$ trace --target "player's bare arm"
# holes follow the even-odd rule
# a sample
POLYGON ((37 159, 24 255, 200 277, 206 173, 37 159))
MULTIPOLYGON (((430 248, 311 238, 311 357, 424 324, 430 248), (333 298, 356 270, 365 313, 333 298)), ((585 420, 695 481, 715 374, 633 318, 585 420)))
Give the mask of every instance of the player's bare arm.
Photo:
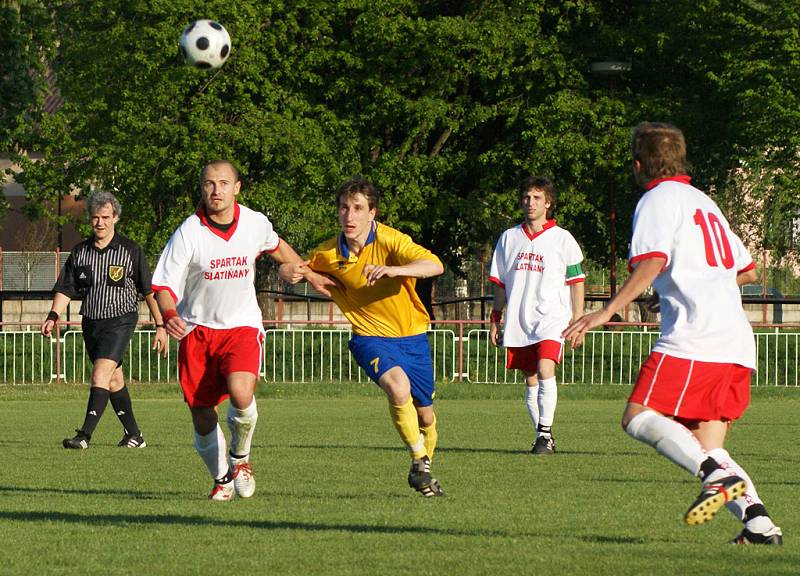
POLYGON ((755 283, 758 279, 758 275, 754 267, 753 269, 738 273, 736 279, 738 287, 746 284, 755 283))
POLYGON ((185 335, 186 325, 177 313, 176 307, 171 295, 167 290, 159 290, 155 296, 156 301, 158 304, 166 331, 171 336, 179 340, 185 335))
POLYGON ((582 282, 577 282, 570 285, 570 290, 572 309, 572 318, 571 322, 574 322, 582 316, 584 311, 585 289, 585 284, 582 282))
POLYGON ((571 323, 569 327, 562 333, 562 337, 570 343, 571 347, 576 348, 582 345, 586 331, 609 322, 614 313, 626 306, 642 293, 655 279, 663 268, 666 262, 665 258, 655 257, 641 261, 637 264, 633 272, 623 285, 617 294, 600 310, 586 315, 571 323))
POLYGON ((329 287, 336 286, 335 282, 329 278, 313 271, 308 266, 308 262, 303 260, 288 243, 281 239, 277 250, 269 254, 273 260, 280 264, 279 273, 284 280, 292 284, 298 283, 301 279, 293 280, 298 274, 312 285, 316 291, 327 297, 330 297, 329 287), (286 264, 290 265, 285 268, 286 264))
POLYGON ((501 326, 502 314, 507 302, 505 289, 498 285, 494 285, 494 293, 489 336, 490 341, 494 346, 498 347, 502 345, 501 326))
POLYGON ((279 275, 281 279, 290 284, 296 284, 307 280, 317 291, 330 298, 329 288, 336 287, 341 287, 339 282, 335 279, 323 274, 318 273, 311 269, 309 265, 310 261, 304 261, 283 263, 279 268, 279 275))
POLYGON ((65 312, 71 299, 63 293, 55 292, 50 311, 41 326, 40 329, 41 334, 46 337, 50 337, 60 316, 65 312))
POLYGON ((156 325, 156 331, 152 349, 160 352, 166 358, 168 351, 168 335, 157 303, 152 292, 144 297, 152 318, 156 325))
POLYGON ((294 285, 305 280, 305 274, 311 271, 308 260, 304 261, 300 260, 301 261, 289 262, 280 265, 278 270, 280 278, 286 283, 294 285))
POLYGON ((364 271, 368 286, 374 285, 377 280, 383 277, 402 277, 425 278, 441 275, 444 271, 444 267, 435 261, 424 259, 420 259, 404 265, 398 266, 374 265, 369 265, 365 266, 364 271))

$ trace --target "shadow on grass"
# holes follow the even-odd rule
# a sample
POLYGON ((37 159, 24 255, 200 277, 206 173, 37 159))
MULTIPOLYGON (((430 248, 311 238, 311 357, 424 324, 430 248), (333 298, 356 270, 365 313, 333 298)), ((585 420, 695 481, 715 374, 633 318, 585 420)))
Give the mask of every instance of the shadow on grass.
POLYGON ((218 529, 222 527, 243 528, 266 530, 294 530, 310 532, 339 532, 362 533, 407 534, 417 535, 422 534, 444 536, 513 538, 527 537, 536 538, 547 537, 546 533, 505 532, 493 530, 478 530, 472 531, 449 528, 437 528, 426 526, 391 526, 379 524, 334 524, 288 521, 252 520, 225 520, 218 517, 189 516, 169 514, 165 515, 146 514, 142 515, 104 514, 87 515, 63 512, 21 512, 0 511, 0 519, 18 522, 61 522, 89 526, 110 526, 138 524, 142 525, 208 527, 218 529))
MULTIPOLYGON (((272 444, 256 444, 260 448, 283 448, 317 450, 343 450, 347 451, 366 450, 393 452, 406 452, 402 446, 383 446, 359 444, 295 444, 286 445, 272 444)), ((487 454, 503 454, 517 456, 523 454, 530 454, 530 448, 526 447, 519 449, 502 448, 437 446, 436 453, 487 454)), ((620 451, 564 450, 559 449, 556 455, 613 456, 641 456, 650 457, 645 452, 620 451)))
POLYGON ((580 536, 578 539, 584 542, 606 544, 619 544, 623 545, 634 544, 646 544, 647 540, 643 538, 639 537, 611 536, 605 535, 589 535, 585 536, 580 536))
POLYGON ((147 492, 115 489, 79 488, 70 489, 66 488, 40 487, 35 488, 18 486, 0 486, 0 493, 27 493, 39 495, 47 494, 85 496, 99 496, 126 497, 136 500, 155 500, 181 498, 186 497, 186 492, 168 491, 147 492))

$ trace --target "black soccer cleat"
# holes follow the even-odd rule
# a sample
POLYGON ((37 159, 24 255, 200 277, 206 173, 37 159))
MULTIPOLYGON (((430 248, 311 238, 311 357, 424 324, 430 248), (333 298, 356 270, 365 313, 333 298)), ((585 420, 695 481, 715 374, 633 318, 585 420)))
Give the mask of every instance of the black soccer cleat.
POLYGON ((721 479, 717 481, 704 483, 700 494, 687 511, 684 517, 685 522, 689 525, 698 525, 710 521, 717 512, 721 508, 728 502, 736 499, 746 491, 746 481, 740 477, 733 475, 721 479))
POLYGON ((776 526, 766 532, 762 533, 758 533, 752 532, 746 528, 735 538, 729 542, 730 544, 741 545, 753 544, 772 545, 783 545, 782 533, 781 529, 776 526))
POLYGON ((89 443, 91 436, 84 433, 82 430, 76 429, 76 435, 72 438, 64 438, 62 444, 65 449, 86 449, 89 447, 89 443))
POLYGON ((408 476, 408 485, 426 497, 444 496, 438 481, 432 477, 430 470, 430 460, 427 455, 422 458, 413 460, 411 466, 408 476))
POLYGON ((134 448, 144 448, 147 446, 145 441, 141 434, 137 435, 132 435, 126 433, 120 441, 117 446, 121 447, 134 448))
POLYGON ((552 436, 539 436, 532 446, 531 453, 537 455, 551 455, 555 453, 555 442, 552 436))

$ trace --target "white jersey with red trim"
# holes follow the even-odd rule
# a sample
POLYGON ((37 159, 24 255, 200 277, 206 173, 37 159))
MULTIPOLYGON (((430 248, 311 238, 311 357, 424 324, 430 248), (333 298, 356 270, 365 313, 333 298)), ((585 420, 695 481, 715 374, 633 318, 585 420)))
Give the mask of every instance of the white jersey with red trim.
POLYGON ((567 326, 572 317, 572 305, 569 285, 586 280, 580 267, 583 257, 580 247, 572 235, 564 229, 557 226, 555 220, 548 220, 541 231, 532 234, 521 224, 505 231, 498 240, 493 255, 489 280, 504 289, 506 294, 506 308, 503 343, 507 347, 523 347, 545 340, 554 340, 562 342, 561 333, 567 326))
POLYGON ((740 239, 733 231, 718 206, 704 193, 688 184, 688 176, 655 181, 637 204, 633 222, 633 233, 629 256, 630 267, 645 259, 661 256, 666 259, 665 267, 652 284, 659 295, 662 335, 652 350, 678 357, 709 362, 735 363, 755 369, 755 344, 752 329, 743 310, 740 293, 736 280, 737 274, 754 268, 753 260, 740 239))
POLYGON ((201 325, 211 328, 224 329, 247 326, 263 329, 262 314, 257 302, 254 282, 256 258, 262 253, 277 251, 280 240, 268 218, 263 214, 236 203, 233 226, 225 232, 209 225, 204 212, 200 211, 186 219, 172 235, 160 257, 153 275, 153 291, 168 290, 176 301, 178 313, 188 326, 201 325))

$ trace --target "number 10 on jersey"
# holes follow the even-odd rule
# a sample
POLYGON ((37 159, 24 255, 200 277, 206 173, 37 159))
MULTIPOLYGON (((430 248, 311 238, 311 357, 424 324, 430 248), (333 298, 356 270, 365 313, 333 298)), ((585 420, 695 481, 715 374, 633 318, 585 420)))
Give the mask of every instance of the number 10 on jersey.
POLYGON ((703 236, 706 260, 708 265, 712 267, 718 267, 720 262, 723 267, 730 270, 734 264, 734 260, 730 244, 725 229, 716 214, 712 213, 705 213, 701 210, 697 209, 694 215, 694 221, 701 229, 703 236))

